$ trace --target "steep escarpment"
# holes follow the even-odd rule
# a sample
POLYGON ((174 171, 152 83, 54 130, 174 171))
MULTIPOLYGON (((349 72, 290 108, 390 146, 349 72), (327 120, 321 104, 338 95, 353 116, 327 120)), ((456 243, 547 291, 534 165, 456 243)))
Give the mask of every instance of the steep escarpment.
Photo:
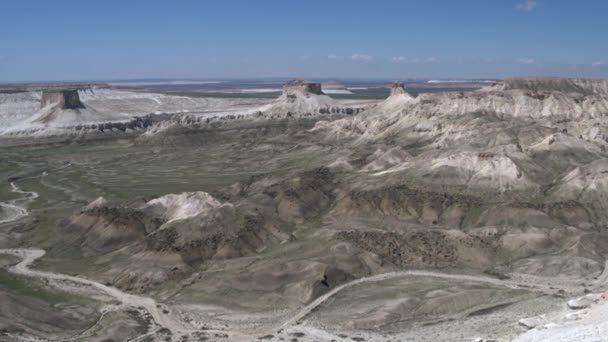
MULTIPOLYGON (((468 189, 474 188, 497 189, 501 191, 524 191, 536 193, 551 185, 552 178, 546 176, 548 165, 556 173, 567 171, 602 157, 607 148, 608 124, 603 118, 608 114, 608 97, 603 89, 608 82, 595 80, 546 79, 514 79, 503 81, 478 91, 458 93, 422 94, 415 98, 408 95, 395 83, 393 93, 385 102, 354 117, 318 122, 311 131, 328 141, 350 141, 355 146, 378 144, 386 149, 411 147, 406 149, 410 156, 383 168, 375 167, 375 176, 382 177, 389 173, 414 176, 420 181, 431 184, 463 184, 468 189)), ((362 167, 360 171, 369 171, 370 167, 362 167)))
POLYGON ((513 78, 500 81, 491 86, 482 89, 482 91, 498 91, 521 90, 535 92, 553 92, 576 93, 591 95, 593 94, 602 95, 608 95, 608 81, 596 79, 575 79, 552 77, 544 78, 513 78))
POLYGON ((268 104, 245 110, 235 109, 229 112, 210 112, 205 115, 190 113, 182 113, 174 115, 172 119, 154 126, 139 137, 139 141, 147 143, 163 143, 170 141, 180 140, 179 136, 202 134, 209 136, 219 132, 248 130, 255 134, 261 130, 266 135, 277 128, 282 131, 286 130, 292 134, 311 128, 318 120, 332 120, 355 115, 373 106, 373 101, 348 101, 342 102, 334 99, 323 93, 322 84, 298 79, 284 83, 282 95, 268 104))
MULTIPOLYGON (((247 100, 239 99, 231 100, 208 98, 196 98, 120 90, 103 86, 82 84, 84 85, 55 85, 19 88, 4 92, 0 90, 0 135, 11 138, 20 139, 47 137, 62 137, 97 138, 100 132, 112 131, 119 133, 126 131, 130 133, 147 127, 153 123, 170 119, 174 115, 187 113, 197 118, 204 117, 222 117, 238 111, 243 112, 258 106, 256 100, 247 100)), ((262 100, 260 104, 268 102, 262 100)))
POLYGON ((50 107, 57 109, 79 109, 86 108, 79 98, 78 89, 65 89, 63 90, 46 90, 42 92, 41 103, 41 108, 50 107))
POLYGON ((283 89, 284 93, 288 95, 294 95, 298 92, 319 95, 324 95, 321 83, 317 83, 309 81, 303 80, 291 80, 284 84, 283 89))
MULTIPOLYGON (((414 99, 410 97, 403 98, 403 91, 395 92, 383 103, 378 106, 379 110, 370 111, 369 115, 362 115, 355 118, 337 121, 329 125, 320 122, 319 129, 329 129, 333 135, 376 135, 386 133, 395 134, 410 127, 440 124, 444 130, 454 121, 465 115, 474 115, 501 120, 546 120, 564 123, 577 119, 597 120, 608 114, 608 81, 593 80, 545 79, 513 79, 500 82, 494 85, 473 92, 454 92, 422 94, 414 99), (397 93, 401 93, 401 99, 392 105, 397 93)), ((582 129, 581 124, 574 128, 582 129)), ((584 127, 587 132, 591 127, 584 127)))

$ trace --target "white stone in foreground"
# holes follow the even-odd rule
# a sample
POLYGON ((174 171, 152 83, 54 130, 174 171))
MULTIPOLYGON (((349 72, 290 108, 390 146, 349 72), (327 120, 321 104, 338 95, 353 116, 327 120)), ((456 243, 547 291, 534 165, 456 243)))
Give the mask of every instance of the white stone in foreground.
POLYGON ((578 311, 574 316, 572 312, 563 312, 556 316, 552 323, 546 324, 543 327, 530 330, 513 341, 520 342, 536 342, 540 341, 563 342, 595 342, 608 341, 608 309, 607 294, 584 296, 580 299, 585 298, 586 301, 568 302, 568 306, 575 303, 575 307, 580 307, 589 304, 587 309, 578 311))

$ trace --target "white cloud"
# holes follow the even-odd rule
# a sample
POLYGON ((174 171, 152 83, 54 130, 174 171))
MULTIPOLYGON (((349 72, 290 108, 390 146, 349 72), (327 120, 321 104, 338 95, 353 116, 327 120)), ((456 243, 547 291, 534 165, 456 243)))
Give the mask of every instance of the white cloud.
POLYGON ((338 56, 333 54, 331 54, 327 56, 327 59, 332 60, 342 60, 343 58, 342 56, 338 56))
POLYGON ((524 64, 532 64, 536 63, 535 59, 531 58, 520 58, 516 60, 517 63, 524 64))
POLYGON ((360 53, 356 53, 351 56, 351 59, 354 61, 367 62, 369 62, 373 60, 373 57, 369 55, 359 54, 360 53))
POLYGON ((525 2, 517 4, 516 7, 518 10, 525 11, 529 11, 527 12, 534 10, 537 6, 538 8, 538 2, 535 0, 526 0, 525 2))
POLYGON ((397 56, 391 58, 390 61, 394 63, 405 64, 427 63, 434 63, 440 61, 435 57, 431 57, 420 59, 422 58, 416 58, 404 56, 397 56))
POLYGON ((420 60, 416 58, 412 58, 404 56, 397 56, 391 58, 391 62, 396 63, 418 63, 419 61, 420 60))
POLYGON ((593 68, 594 67, 598 67, 603 66, 606 64, 602 61, 596 61, 592 63, 593 68))

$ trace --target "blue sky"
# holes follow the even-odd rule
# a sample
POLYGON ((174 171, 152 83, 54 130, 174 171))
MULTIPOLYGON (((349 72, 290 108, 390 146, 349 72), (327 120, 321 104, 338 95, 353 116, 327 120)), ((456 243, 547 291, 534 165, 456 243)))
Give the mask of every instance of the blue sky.
POLYGON ((0 5, 0 82, 58 80, 98 80, 140 78, 294 77, 455 78, 496 78, 527 75, 549 75, 608 78, 608 0, 399 0, 371 1, 311 0, 287 1, 283 0, 133 1, 32 1, 3 1, 0 5))

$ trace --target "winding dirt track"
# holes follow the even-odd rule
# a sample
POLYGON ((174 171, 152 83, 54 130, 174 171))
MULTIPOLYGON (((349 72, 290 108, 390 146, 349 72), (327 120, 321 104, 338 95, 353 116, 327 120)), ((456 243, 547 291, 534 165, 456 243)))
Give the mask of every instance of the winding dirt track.
POLYGON ((88 279, 67 275, 35 270, 30 268, 30 265, 46 253, 43 249, 0 249, 0 254, 10 254, 23 258, 21 262, 9 268, 9 271, 20 275, 62 281, 68 281, 84 285, 93 287, 104 292, 124 304, 136 307, 141 307, 150 314, 156 323, 174 332, 189 332, 195 330, 180 320, 173 319, 173 315, 162 313, 154 299, 126 293, 119 290, 88 279))
MULTIPOLYGON (((175 335, 180 334, 187 334, 199 331, 169 310, 168 306, 161 310, 161 306, 152 298, 129 294, 112 287, 84 278, 32 269, 30 267, 35 261, 45 255, 45 250, 33 248, 10 248, 8 249, 0 249, 0 254, 10 254, 22 258, 19 263, 9 268, 10 272, 25 276, 77 283, 95 288, 118 300, 125 305, 141 308, 150 314, 156 324, 169 330, 175 335)), ((281 324, 276 330, 285 329, 299 322, 328 300, 339 292, 347 288, 362 284, 407 277, 426 277, 491 284, 495 286, 539 292, 549 294, 555 293, 555 288, 548 285, 529 282, 510 280, 504 280, 483 276, 456 274, 450 274, 427 271, 410 270, 410 271, 394 272, 376 275, 358 279, 336 287, 304 307, 281 324)), ((21 191, 14 183, 10 183, 14 192, 25 194, 26 198, 0 203, 3 207, 14 206, 22 214, 12 217, 10 221, 15 221, 29 214, 24 206, 19 206, 20 203, 28 202, 38 197, 38 193, 21 191)), ((608 260, 605 269, 596 281, 596 285, 604 284, 608 278, 608 260)), ((132 340, 138 340, 154 333, 157 329, 153 330, 132 340)), ((231 336, 235 341, 248 335, 237 334, 231 336)), ((2 222, 10 222, 6 220, 2 222)))
MULTIPOLYGON (((67 275, 36 270, 29 268, 35 261, 45 255, 45 250, 32 248, 30 249, 0 249, 0 254, 10 254, 22 258, 21 262, 9 268, 9 271, 20 275, 62 281, 68 281, 96 288, 126 305, 142 308, 151 315, 156 324, 170 330, 174 335, 181 334, 187 334, 198 331, 179 317, 171 313, 163 313, 154 299, 126 293, 119 290, 88 279, 67 275)), ((409 277, 428 277, 464 281, 478 282, 503 287, 536 291, 546 293, 556 293, 546 285, 538 285, 532 286, 528 283, 497 279, 488 277, 456 274, 446 274, 437 272, 421 271, 402 271, 382 274, 359 279, 340 285, 317 299, 300 310, 294 315, 281 324, 276 330, 287 328, 303 319, 329 299, 344 289, 361 284, 377 282, 391 279, 409 277)), ((237 339, 239 334, 231 336, 237 339)))
POLYGON ((4 219, 0 220, 0 224, 7 223, 18 220, 29 215, 29 213, 25 207, 24 203, 30 202, 39 197, 37 192, 28 192, 21 190, 13 181, 10 184, 12 193, 19 193, 25 195, 25 197, 20 199, 16 199, 8 202, 0 202, 0 207, 8 208, 8 211, 13 213, 13 214, 4 219))
POLYGON ((421 271, 411 270, 413 271, 394 272, 381 274, 358 279, 341 285, 321 296, 303 308, 292 317, 283 323, 279 329, 284 329, 294 324, 303 319, 329 299, 344 289, 361 284, 377 282, 391 279, 409 277, 427 277, 453 280, 466 281, 485 283, 501 287, 505 287, 515 289, 520 289, 541 292, 549 294, 556 293, 547 285, 532 285, 528 283, 519 282, 507 280, 501 280, 489 277, 457 274, 450 274, 427 271, 421 271))
MULTIPOLYGON (((154 299, 126 293, 119 290, 88 279, 67 275, 36 270, 29 268, 35 261, 45 255, 45 250, 32 248, 30 249, 0 249, 0 254, 10 254, 22 258, 21 262, 9 268, 9 271, 24 276, 71 282, 93 287, 116 299, 125 305, 140 307, 150 314, 157 324, 168 329, 174 334, 185 334, 198 331, 171 313, 163 313, 154 299)), ((522 286, 526 286, 525 290, 535 290, 548 293, 555 293, 546 286, 538 285, 531 289, 529 284, 525 284, 518 282, 498 280, 490 277, 441 273, 425 271, 405 271, 381 274, 355 280, 337 287, 317 299, 300 310, 294 315, 285 321, 278 329, 284 329, 300 321, 333 296, 345 289, 360 284, 377 282, 396 278, 411 277, 428 277, 464 281, 478 282, 516 289, 523 289, 522 286)))

